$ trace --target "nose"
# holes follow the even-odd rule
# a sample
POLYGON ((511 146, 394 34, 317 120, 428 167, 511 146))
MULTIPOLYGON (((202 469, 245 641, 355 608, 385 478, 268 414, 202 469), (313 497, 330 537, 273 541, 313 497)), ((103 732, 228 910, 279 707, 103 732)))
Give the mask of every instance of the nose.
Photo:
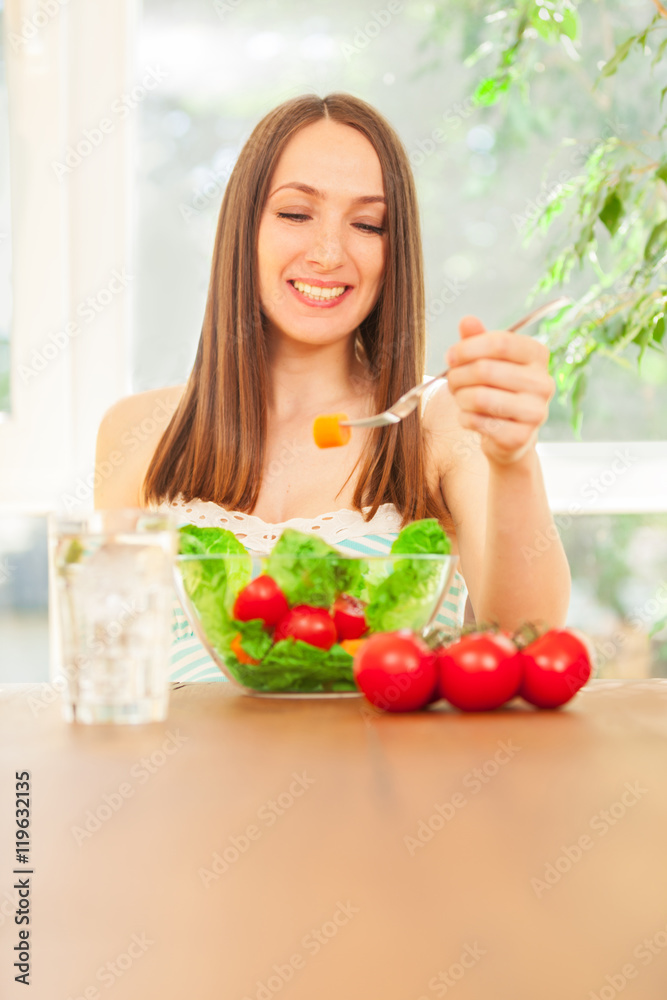
POLYGON ((314 234, 313 242, 306 254, 306 261, 316 264, 326 270, 332 270, 341 265, 344 260, 345 252, 340 234, 335 225, 331 224, 319 226, 314 234))

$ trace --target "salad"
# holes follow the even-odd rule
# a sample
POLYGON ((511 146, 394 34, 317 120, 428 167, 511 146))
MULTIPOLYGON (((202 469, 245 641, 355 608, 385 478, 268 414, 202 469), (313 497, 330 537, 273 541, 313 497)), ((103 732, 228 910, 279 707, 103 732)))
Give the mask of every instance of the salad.
POLYGON ((224 528, 187 525, 180 528, 179 565, 183 586, 207 641, 236 680, 254 691, 331 692, 358 691, 353 674, 353 654, 359 639, 373 633, 405 628, 421 629, 434 609, 448 572, 449 539, 436 519, 418 519, 401 530, 392 544, 388 559, 384 556, 365 558, 345 556, 321 539, 290 528, 284 530, 270 554, 261 557, 261 575, 253 575, 253 557, 231 531, 224 528))

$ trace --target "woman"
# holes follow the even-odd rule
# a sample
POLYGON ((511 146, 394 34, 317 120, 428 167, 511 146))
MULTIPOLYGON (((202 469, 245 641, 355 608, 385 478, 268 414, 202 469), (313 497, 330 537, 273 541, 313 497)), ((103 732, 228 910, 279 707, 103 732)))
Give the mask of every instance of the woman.
MULTIPOLYGON (((383 410, 423 377, 425 345, 422 255, 415 187, 405 150, 391 126, 369 104, 343 93, 323 98, 308 94, 282 103, 258 124, 241 153, 225 191, 218 223, 207 304, 195 365, 186 386, 142 393, 120 401, 105 415, 98 435, 97 462, 120 450, 115 477, 102 483, 96 495, 96 507, 145 506, 177 510, 187 522, 229 526, 250 549, 267 551, 285 525, 313 531, 347 551, 386 551, 401 525, 422 517, 438 517, 460 555, 460 571, 441 620, 460 624, 466 584, 477 620, 496 621, 510 630, 528 619, 556 627, 564 624, 569 598, 569 568, 559 539, 537 558, 525 558, 537 536, 556 537, 534 444, 554 390, 545 346, 524 335, 485 330, 478 318, 466 317, 459 324, 461 340, 448 351, 449 382, 437 384, 426 407, 394 427, 354 431, 348 447, 319 451, 312 438, 312 421, 318 413, 344 411, 353 419, 383 410), (141 441, 126 432, 160 407, 174 414, 141 441)), ((182 618, 177 631, 172 678, 209 679, 219 676, 182 618)))

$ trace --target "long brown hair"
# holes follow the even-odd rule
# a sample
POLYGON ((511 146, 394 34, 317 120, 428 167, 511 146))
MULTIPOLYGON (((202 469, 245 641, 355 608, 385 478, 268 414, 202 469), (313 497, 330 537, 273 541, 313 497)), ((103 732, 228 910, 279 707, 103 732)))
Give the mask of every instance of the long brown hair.
MULTIPOLYGON (((373 380, 376 409, 383 410, 424 377, 425 333, 423 267, 418 205, 412 173, 404 147, 390 124, 371 105, 350 95, 337 92, 324 98, 309 94, 285 101, 261 120, 242 149, 225 190, 218 221, 205 314, 194 366, 179 404, 154 453, 143 484, 143 501, 147 503, 176 499, 212 501, 228 509, 252 513, 257 501, 264 459, 269 378, 265 333, 260 311, 257 252, 258 230, 274 170, 287 143, 301 128, 325 118, 355 128, 370 141, 380 160, 386 197, 387 255, 381 290, 375 306, 359 326, 357 342, 373 380)), ((452 519, 439 493, 434 495, 426 481, 426 447, 418 411, 397 425, 373 431, 359 460, 362 464, 353 498, 354 508, 370 507, 365 520, 371 520, 381 503, 394 503, 405 524, 421 517, 435 517, 448 529, 452 519)))

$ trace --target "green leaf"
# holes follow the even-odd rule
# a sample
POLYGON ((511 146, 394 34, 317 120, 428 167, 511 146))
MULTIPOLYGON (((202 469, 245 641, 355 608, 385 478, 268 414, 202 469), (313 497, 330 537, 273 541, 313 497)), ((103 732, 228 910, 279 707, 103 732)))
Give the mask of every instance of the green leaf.
POLYGON ((507 92, 510 82, 508 75, 501 78, 493 77, 486 78, 478 84, 472 96, 473 102, 479 106, 489 106, 494 104, 503 93, 507 92))
POLYGON ((656 264, 667 250, 667 219, 655 225, 652 230, 649 236, 644 249, 644 260, 649 264, 656 264))
POLYGON ((666 86, 661 90, 660 95, 660 102, 659 106, 661 110, 662 108, 663 101, 664 99, 666 93, 667 95, 667 86, 666 86))
POLYGON ((612 57, 606 62, 601 71, 601 77, 607 77, 613 75, 617 70, 620 65, 627 57, 632 46, 637 39, 637 35, 632 35, 621 44, 615 51, 612 57))
POLYGON ((220 609, 224 609, 230 614, 237 592, 250 581, 252 574, 252 560, 250 555, 233 533, 227 529, 214 527, 201 527, 189 524, 180 528, 179 550, 182 555, 196 555, 202 558, 181 561, 180 566, 183 582, 190 597, 200 613, 206 627, 220 627, 220 609))
POLYGON ((585 369, 580 368, 577 373, 574 379, 574 383, 571 392, 571 404, 574 412, 578 412, 581 408, 582 403, 588 384, 588 375, 585 369))
POLYGON ((344 592, 359 597, 364 584, 363 575, 369 566, 364 560, 347 557, 319 538, 289 528, 284 530, 267 559, 265 572, 273 578, 286 596, 290 605, 305 604, 322 607, 329 607, 340 593, 344 592))
POLYGON ((667 36, 662 40, 655 53, 651 65, 651 69, 660 61, 667 46, 667 36))
POLYGON ((565 35, 575 42, 580 32, 580 23, 577 11, 566 7, 562 12, 563 20, 560 24, 560 33, 565 35))
POLYGON ((599 218, 612 236, 617 232, 623 213, 623 205, 614 188, 607 196, 602 209, 599 214, 599 218))
POLYGON ((661 314, 658 318, 654 325, 652 337, 653 341, 658 344, 662 344, 666 326, 665 315, 661 314))
POLYGON ((593 239, 593 226, 588 223, 581 231, 574 245, 574 250, 580 264, 582 263, 584 255, 593 239))
POLYGON ((439 523, 435 518, 420 519, 407 525, 402 529, 392 544, 390 551, 391 555, 404 553, 414 555, 421 554, 448 554, 451 550, 449 538, 439 523))
POLYGON ((255 690, 266 691, 311 692, 356 690, 353 674, 353 658, 337 643, 328 650, 324 650, 301 641, 289 638, 276 642, 258 665, 242 664, 232 655, 226 656, 226 664, 239 682, 255 690))
POLYGON ((663 161, 655 172, 655 176, 666 183, 667 183, 667 159, 663 161))
POLYGON ((639 353, 637 359, 637 364, 640 365, 645 353, 647 347, 651 340, 651 330, 649 326, 645 326, 638 332, 633 341, 639 346, 639 353))
MULTIPOLYGON (((263 620, 259 619, 245 621, 230 619, 229 640, 233 640, 236 635, 240 635, 242 649, 253 659, 260 660, 267 654, 273 643, 272 634, 265 628, 263 620)), ((227 645, 224 652, 230 652, 227 645)))
POLYGON ((535 6, 530 15, 530 23, 544 40, 551 42, 557 40, 561 33, 561 26, 563 22, 556 22, 551 13, 546 7, 541 7, 535 6))
POLYGON ((648 633, 648 637, 652 638, 655 636, 667 627, 667 615, 661 619, 655 622, 651 627, 648 633))
MULTIPOLYGON (((369 602, 365 614, 368 625, 374 631, 391 631, 401 628, 421 629, 431 612, 441 589, 446 568, 439 560, 405 558, 395 562, 391 573, 377 583, 368 581, 369 602)), ((444 555, 450 553, 451 548, 449 539, 437 520, 433 518, 419 520, 405 526, 391 545, 390 555, 444 555)))

